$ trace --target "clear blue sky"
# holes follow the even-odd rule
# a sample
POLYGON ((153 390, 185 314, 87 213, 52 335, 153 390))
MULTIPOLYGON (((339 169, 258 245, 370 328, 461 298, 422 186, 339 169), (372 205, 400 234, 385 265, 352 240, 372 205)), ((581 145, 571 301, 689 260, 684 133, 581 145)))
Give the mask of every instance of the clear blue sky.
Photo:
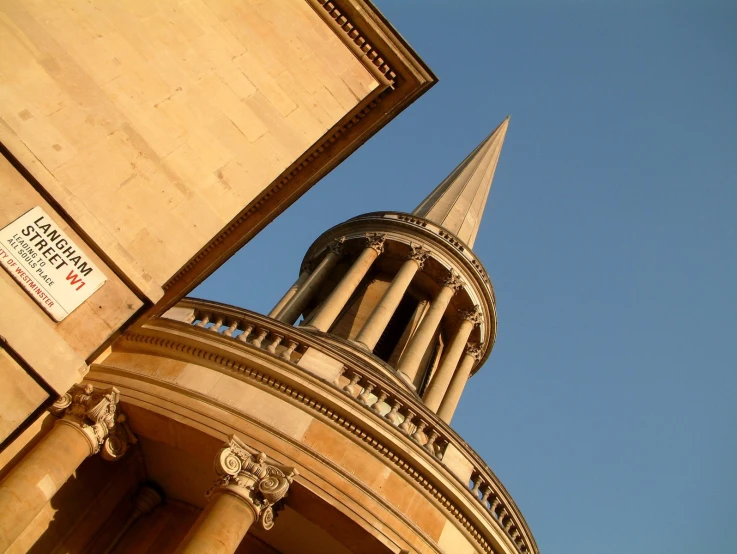
POLYGON ((303 254, 314 239, 327 228, 360 213, 383 209, 409 211, 509 112, 513 117, 475 249, 493 280, 498 301, 499 335, 490 359, 465 392, 453 424, 502 479, 522 509, 544 554, 724 554, 737 548, 737 146, 737 5, 734 1, 654 2, 649 0, 536 2, 377 0, 377 5, 440 78, 438 84, 280 217, 193 294, 266 313, 296 277, 303 254))

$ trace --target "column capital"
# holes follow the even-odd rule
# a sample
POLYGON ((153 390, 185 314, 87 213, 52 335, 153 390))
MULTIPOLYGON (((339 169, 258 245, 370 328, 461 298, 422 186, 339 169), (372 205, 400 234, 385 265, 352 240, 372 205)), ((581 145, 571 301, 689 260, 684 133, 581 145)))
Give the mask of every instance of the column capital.
POLYGON ((67 393, 58 398, 48 410, 59 419, 56 424, 70 425, 82 433, 89 442, 91 454, 101 453, 102 457, 109 461, 115 461, 122 457, 130 445, 137 442, 136 438, 128 427, 125 415, 118 408, 120 394, 117 388, 97 389, 92 385, 88 384, 83 385, 75 384, 67 393))
POLYGON ((232 435, 229 442, 219 451, 214 464, 216 473, 220 476, 207 493, 208 498, 217 493, 230 493, 240 498, 253 510, 255 518, 266 531, 273 527, 275 505, 284 499, 294 478, 298 473, 296 469, 267 460, 267 455, 250 447, 232 435))
POLYGON ((484 350, 482 346, 478 343, 468 342, 466 345, 465 355, 466 354, 473 357, 476 362, 480 361, 483 356, 484 350))
POLYGON ((300 269, 300 273, 306 272, 309 274, 313 273, 317 265, 316 261, 313 257, 312 259, 305 261, 302 265, 300 269))
POLYGON ((463 310, 459 310, 459 314, 462 319, 469 321, 475 326, 479 326, 483 321, 483 315, 478 305, 476 305, 471 309, 463 310))
POLYGON ((415 261, 418 265, 420 270, 422 270, 425 262, 431 254, 430 250, 427 249, 420 245, 410 243, 410 252, 407 258, 415 261))
POLYGON ((334 253, 339 256, 342 256, 343 252, 344 244, 347 238, 343 236, 336 239, 331 242, 328 246, 328 250, 334 253))
POLYGON ((449 268, 447 276, 442 280, 441 285, 448 288, 452 289, 454 293, 463 288, 464 283, 459 273, 454 270, 453 268, 449 268))
POLYGON ((367 242, 366 247, 374 249, 379 255, 383 253, 384 249, 384 243, 386 239, 386 235, 379 233, 367 233, 366 236, 367 242))

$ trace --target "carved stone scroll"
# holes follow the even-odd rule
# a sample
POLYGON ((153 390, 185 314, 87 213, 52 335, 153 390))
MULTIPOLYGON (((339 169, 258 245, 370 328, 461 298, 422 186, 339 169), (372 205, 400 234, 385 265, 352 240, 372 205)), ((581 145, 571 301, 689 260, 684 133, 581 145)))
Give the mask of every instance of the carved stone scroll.
POLYGON ((58 398, 49 410, 54 415, 60 418, 58 424, 66 424, 74 427, 82 433, 88 441, 93 454, 100 452, 103 458, 109 461, 119 460, 125 453, 130 445, 138 442, 127 424, 126 417, 118 408, 120 393, 115 387, 104 389, 97 389, 89 384, 82 385, 76 384, 66 394, 58 398))
POLYGON ((219 452, 215 460, 215 471, 220 476, 207 493, 208 497, 218 493, 229 493, 237 496, 246 502, 253 511, 256 519, 266 531, 273 527, 275 514, 286 495, 289 487, 298 473, 296 469, 267 460, 267 455, 246 445, 235 436, 231 436, 229 442, 219 452))

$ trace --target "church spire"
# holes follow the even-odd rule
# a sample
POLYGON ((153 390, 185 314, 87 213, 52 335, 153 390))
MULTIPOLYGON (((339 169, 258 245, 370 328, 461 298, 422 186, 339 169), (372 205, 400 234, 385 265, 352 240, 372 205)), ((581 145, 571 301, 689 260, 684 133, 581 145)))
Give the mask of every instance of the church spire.
POLYGON ((438 224, 454 234, 471 248, 474 244, 506 133, 510 117, 509 115, 466 159, 451 172, 412 213, 438 224))

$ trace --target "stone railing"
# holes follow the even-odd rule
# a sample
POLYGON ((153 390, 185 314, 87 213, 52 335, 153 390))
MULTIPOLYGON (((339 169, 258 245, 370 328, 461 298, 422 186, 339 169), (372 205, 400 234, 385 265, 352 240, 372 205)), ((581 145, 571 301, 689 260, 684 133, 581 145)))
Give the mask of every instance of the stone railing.
POLYGON ((310 371, 297 365, 304 353, 312 347, 343 363, 343 370, 329 385, 397 429, 420 447, 436 462, 445 465, 444 459, 450 448, 454 450, 454 458, 459 454, 471 469, 467 482, 458 471, 449 470, 478 502, 491 519, 495 521, 516 546, 520 553, 536 553, 537 549, 530 531, 514 501, 498 479, 478 455, 446 424, 424 406, 421 399, 394 376, 387 375, 386 367, 378 364, 372 369, 366 362, 366 356, 358 357, 330 344, 308 331, 286 325, 273 319, 245 310, 222 304, 185 297, 169 314, 166 318, 181 321, 185 324, 221 335, 295 365, 301 371, 310 371))

